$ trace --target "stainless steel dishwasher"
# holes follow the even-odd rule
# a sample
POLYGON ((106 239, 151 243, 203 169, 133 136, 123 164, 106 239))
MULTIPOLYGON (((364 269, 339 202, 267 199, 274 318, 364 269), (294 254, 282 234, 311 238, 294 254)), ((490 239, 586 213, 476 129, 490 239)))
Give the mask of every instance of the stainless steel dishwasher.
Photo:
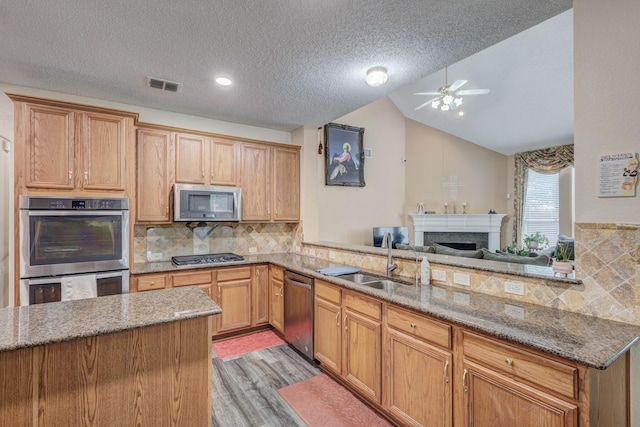
POLYGON ((286 270, 284 274, 284 326, 285 340, 296 349, 310 360, 313 360, 313 278, 307 277, 291 271, 286 270))

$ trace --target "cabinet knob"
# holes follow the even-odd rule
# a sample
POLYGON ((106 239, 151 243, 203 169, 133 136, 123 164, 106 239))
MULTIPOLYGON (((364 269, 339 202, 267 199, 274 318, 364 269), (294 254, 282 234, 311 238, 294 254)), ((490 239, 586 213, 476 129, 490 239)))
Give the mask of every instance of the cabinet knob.
POLYGON ((449 383, 448 368, 449 364, 449 360, 447 360, 445 361, 444 370, 444 377, 445 383, 449 383))
POLYGON ((513 362, 514 363, 512 359, 511 358, 507 358, 505 361, 506 365, 511 366, 513 366, 513 362))
POLYGON ((466 369, 464 369, 463 373, 462 382, 463 390, 465 393, 468 392, 468 388, 466 384, 466 379, 468 374, 468 370, 466 369))
POLYGON ((417 327, 416 323, 410 323, 411 328, 416 328, 417 327))
POLYGON ((338 326, 340 326, 339 321, 339 317, 340 313, 338 311, 336 314, 336 326, 340 327, 338 326))
POLYGON ((88 184, 89 174, 88 170, 87 172, 86 170, 84 173, 84 183, 85 185, 88 184))
POLYGON ((73 171, 71 170, 69 170, 68 174, 69 184, 72 184, 73 182, 73 171))

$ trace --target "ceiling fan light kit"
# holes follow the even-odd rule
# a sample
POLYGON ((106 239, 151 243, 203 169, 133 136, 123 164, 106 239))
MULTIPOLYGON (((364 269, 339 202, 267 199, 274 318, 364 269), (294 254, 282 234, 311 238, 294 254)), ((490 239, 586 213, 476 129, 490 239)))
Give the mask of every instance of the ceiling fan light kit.
MULTIPOLYGON (((445 85, 439 88, 437 92, 426 92, 414 93, 414 95, 425 96, 435 96, 435 97, 415 108, 416 111, 430 104, 433 109, 438 109, 441 111, 445 111, 456 110, 462 105, 463 101, 462 95, 479 95, 489 93, 489 89, 481 89, 459 90, 462 86, 466 84, 467 80, 457 80, 452 84, 448 86, 448 72, 446 67, 445 69, 445 85)), ((458 115, 464 115, 463 113, 458 115)))

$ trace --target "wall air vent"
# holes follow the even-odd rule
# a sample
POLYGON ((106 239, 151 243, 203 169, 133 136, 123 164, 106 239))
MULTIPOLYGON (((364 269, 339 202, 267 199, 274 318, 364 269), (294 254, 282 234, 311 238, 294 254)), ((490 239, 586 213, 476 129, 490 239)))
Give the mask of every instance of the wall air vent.
POLYGON ((182 84, 180 83, 164 80, 147 76, 147 85, 152 88, 163 90, 171 92, 178 92, 181 90, 182 84))

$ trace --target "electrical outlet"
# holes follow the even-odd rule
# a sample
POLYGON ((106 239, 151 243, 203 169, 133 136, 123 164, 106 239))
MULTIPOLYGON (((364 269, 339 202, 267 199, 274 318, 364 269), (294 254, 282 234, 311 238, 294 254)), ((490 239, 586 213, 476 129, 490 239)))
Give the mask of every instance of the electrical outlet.
POLYGON ((507 293, 523 296, 524 296, 525 292, 525 284, 520 282, 515 282, 505 281, 504 286, 504 291, 507 293))
POLYGON ((161 261, 162 259, 163 254, 161 253, 156 253, 148 252, 148 261, 154 262, 161 261))
POLYGON ((460 292, 454 292, 454 303, 460 304, 463 305, 469 305, 470 303, 470 295, 466 293, 460 292))
POLYGON ((249 253, 251 253, 252 254, 257 252, 257 248, 255 247, 249 247, 248 249, 249 253))
POLYGON ((445 282, 447 278, 446 271, 436 269, 432 269, 431 271, 433 280, 445 282))
POLYGON ((458 273, 454 273, 453 278, 454 284, 456 284, 464 286, 470 286, 470 278, 469 274, 458 273))
POLYGON ((524 308, 517 306, 509 304, 504 304, 504 311, 506 315, 516 318, 520 319, 524 319, 525 316, 525 312, 524 308))
POLYGON ((442 300, 446 299, 446 290, 441 288, 436 287, 432 287, 432 297, 436 299, 440 299, 442 300))
POLYGON ((334 251, 329 251, 329 259, 335 259, 336 257, 336 255, 334 251))

